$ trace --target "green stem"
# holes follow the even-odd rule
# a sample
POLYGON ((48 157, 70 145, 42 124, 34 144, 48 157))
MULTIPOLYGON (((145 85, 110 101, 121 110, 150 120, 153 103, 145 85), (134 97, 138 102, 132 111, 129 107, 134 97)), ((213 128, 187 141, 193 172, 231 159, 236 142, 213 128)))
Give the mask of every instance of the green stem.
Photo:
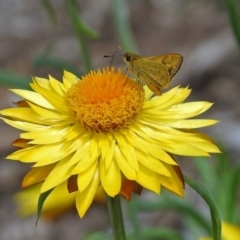
POLYGON ((120 43, 122 46, 124 51, 130 51, 137 52, 137 48, 134 39, 129 23, 128 18, 129 20, 128 13, 129 9, 125 0, 111 0, 112 14, 114 23, 120 43))
POLYGON ((188 177, 184 176, 184 178, 185 182, 197 192, 205 201, 208 205, 210 210, 212 223, 212 234, 213 240, 221 240, 221 220, 216 204, 214 200, 210 195, 207 189, 192 179, 188 177))
POLYGON ((107 196, 107 203, 110 219, 112 226, 113 233, 114 237, 115 240, 126 240, 126 236, 124 226, 122 213, 120 200, 120 196, 118 195, 114 197, 107 196))
POLYGON ((77 5, 75 0, 65 0, 65 3, 68 15, 71 21, 73 27, 81 49, 81 54, 83 61, 84 67, 86 72, 89 72, 92 68, 91 64, 90 55, 87 44, 86 37, 86 28, 79 16, 79 12, 77 10, 77 5))

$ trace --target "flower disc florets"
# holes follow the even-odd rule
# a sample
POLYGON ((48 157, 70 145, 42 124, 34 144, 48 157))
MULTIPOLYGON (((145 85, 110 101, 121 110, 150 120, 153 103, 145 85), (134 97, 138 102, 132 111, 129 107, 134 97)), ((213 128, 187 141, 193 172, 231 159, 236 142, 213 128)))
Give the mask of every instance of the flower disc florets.
POLYGON ((87 128, 95 132, 105 132, 123 128, 134 120, 143 106, 144 96, 144 92, 141 86, 134 81, 130 79, 119 70, 116 74, 113 67, 111 70, 107 69, 102 71, 94 72, 92 71, 71 87, 65 95, 65 102, 70 111, 81 124, 87 128))

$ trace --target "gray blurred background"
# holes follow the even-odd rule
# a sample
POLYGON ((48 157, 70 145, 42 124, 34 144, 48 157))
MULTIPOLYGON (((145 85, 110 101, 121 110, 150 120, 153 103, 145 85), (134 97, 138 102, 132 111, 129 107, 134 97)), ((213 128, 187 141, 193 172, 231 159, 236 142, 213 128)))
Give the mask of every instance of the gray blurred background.
MULTIPOLYGON (((130 24, 140 54, 148 56, 174 52, 182 54, 184 58, 183 65, 173 81, 171 87, 178 85, 185 86, 189 85, 193 90, 190 100, 203 100, 214 102, 214 106, 203 116, 220 120, 219 124, 209 128, 205 132, 224 145, 233 159, 240 154, 240 127, 239 123, 240 113, 239 103, 240 99, 240 65, 239 51, 231 29, 227 12, 221 1, 155 0, 135 0, 126 2, 129 11, 123 13, 130 24)), ((51 56, 65 60, 84 73, 83 64, 80 56, 78 44, 65 10, 64 1, 58 0, 51 1, 56 12, 57 24, 52 23, 41 1, 23 0, 0 0, 0 68, 24 76, 34 76, 45 77, 49 74, 61 80, 62 71, 47 67, 37 67, 32 64, 34 59, 45 51, 47 47, 51 46, 51 56)), ((0 232, 0 240, 70 240, 83 239, 86 234, 96 230, 110 231, 110 226, 105 205, 93 205, 83 219, 79 218, 75 210, 69 212, 52 223, 41 220, 35 229, 35 216, 23 219, 16 214, 16 207, 12 198, 13 194, 21 189, 21 181, 29 168, 18 162, 4 160, 5 156, 15 150, 10 144, 18 137, 18 131, 0 122, 0 232)), ((86 1, 78 1, 81 18, 101 35, 95 40, 89 40, 88 44, 93 64, 93 70, 110 65, 110 59, 102 57, 117 51, 120 44, 114 26, 110 0, 86 1)), ((163 215, 149 214, 141 216, 141 221, 147 225, 152 223, 164 226, 177 226, 181 230, 180 216, 172 212, 168 212, 163 215)), ((14 106, 11 103, 20 99, 6 89, 12 86, 0 86, 0 109, 14 106)), ((185 175, 194 176, 190 160, 180 162, 185 175)), ((114 59, 114 66, 125 67, 121 59, 114 59)))

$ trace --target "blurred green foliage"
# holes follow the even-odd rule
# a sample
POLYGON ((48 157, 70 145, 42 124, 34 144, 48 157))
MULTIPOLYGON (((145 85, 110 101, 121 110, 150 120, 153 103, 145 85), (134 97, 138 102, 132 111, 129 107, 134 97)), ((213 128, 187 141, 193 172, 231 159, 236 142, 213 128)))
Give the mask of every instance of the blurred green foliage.
POLYGON ((240 48, 240 20, 239 1, 237 0, 223 0, 225 4, 229 16, 230 22, 233 32, 234 35, 239 48, 240 48))

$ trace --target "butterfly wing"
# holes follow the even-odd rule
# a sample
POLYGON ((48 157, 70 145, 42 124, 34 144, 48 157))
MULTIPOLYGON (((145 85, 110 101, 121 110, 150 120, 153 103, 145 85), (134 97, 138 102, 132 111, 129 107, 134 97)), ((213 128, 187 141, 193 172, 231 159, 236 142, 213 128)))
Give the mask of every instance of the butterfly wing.
POLYGON ((168 70, 162 63, 155 61, 152 60, 147 58, 147 59, 142 60, 142 59, 136 61, 138 62, 133 64, 129 70, 133 72, 133 74, 137 76, 139 78, 144 81, 148 84, 147 82, 151 82, 156 85, 160 88, 164 88, 168 86, 171 80, 170 77, 168 70))
POLYGON ((172 77, 177 73, 181 66, 183 61, 183 59, 182 55, 174 53, 172 54, 168 54, 157 56, 147 57, 151 60, 158 62, 162 64, 168 69, 170 78, 174 78, 172 77))
POLYGON ((157 95, 161 95, 161 88, 165 88, 162 86, 166 86, 166 80, 171 79, 168 77, 168 73, 166 69, 165 73, 166 75, 162 74, 164 73, 162 71, 161 78, 157 72, 154 75, 153 71, 142 71, 142 73, 140 69, 140 76, 142 76, 138 79, 140 79, 146 83, 150 90, 154 92, 157 95), (165 85, 161 85, 163 84, 163 81, 165 85), (156 77, 157 75, 157 79, 156 77))
POLYGON ((129 71, 131 72, 141 80, 144 81, 151 90, 158 95, 161 95, 161 88, 166 88, 170 83, 172 78, 178 71, 182 64, 183 58, 180 54, 169 54, 157 56, 143 57, 142 56, 127 52, 124 56, 124 60, 126 63, 129 71))

